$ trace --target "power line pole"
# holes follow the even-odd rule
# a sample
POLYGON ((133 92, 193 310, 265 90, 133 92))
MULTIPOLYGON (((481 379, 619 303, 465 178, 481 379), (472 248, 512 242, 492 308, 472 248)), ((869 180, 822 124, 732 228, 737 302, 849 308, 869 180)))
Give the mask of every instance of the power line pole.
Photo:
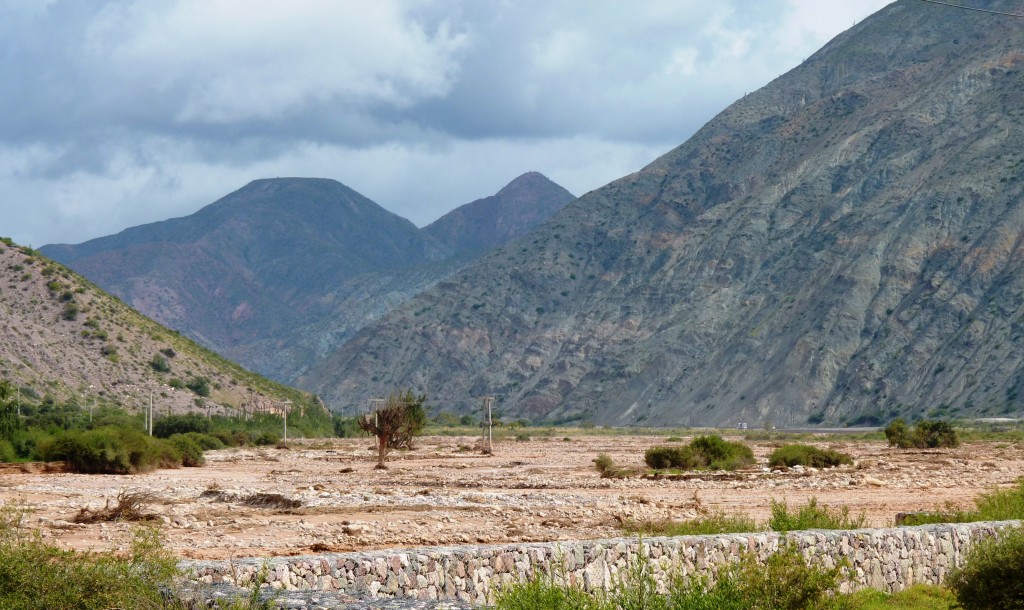
POLYGON ((494 400, 494 396, 485 396, 483 398, 485 415, 486 419, 482 423, 481 428, 487 431, 483 439, 485 448, 484 453, 489 454, 493 454, 493 429, 492 408, 492 404, 494 400))

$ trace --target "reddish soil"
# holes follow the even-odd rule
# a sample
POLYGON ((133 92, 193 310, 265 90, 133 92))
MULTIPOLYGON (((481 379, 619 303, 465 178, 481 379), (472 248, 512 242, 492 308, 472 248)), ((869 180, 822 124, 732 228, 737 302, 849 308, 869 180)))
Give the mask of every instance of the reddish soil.
POLYGON ((494 455, 486 456, 469 449, 475 438, 426 437, 414 451, 393 453, 387 470, 375 470, 370 439, 341 439, 298 442, 289 449, 236 449, 208 452, 208 466, 127 476, 80 475, 57 472, 26 472, 10 467, 0 470, 0 501, 19 501, 32 510, 27 522, 48 539, 73 548, 126 548, 133 523, 73 524, 79 509, 99 510, 125 492, 147 491, 153 495, 143 508, 161 522, 171 548, 183 558, 260 557, 380 548, 618 537, 623 519, 693 519, 703 508, 745 513, 761 522, 768 517, 771 499, 802 505, 810 496, 829 506, 847 505, 853 514, 864 512, 870 526, 892 525, 895 513, 942 508, 948 503, 969 509, 977 494, 1012 483, 1024 473, 1024 444, 977 442, 952 450, 900 451, 875 442, 837 442, 817 443, 853 454, 856 465, 818 471, 770 472, 764 465, 774 443, 753 442, 760 466, 738 474, 704 473, 685 480, 601 479, 591 461, 601 453, 608 453, 619 466, 641 468, 644 449, 665 439, 653 437, 571 434, 571 440, 556 438, 497 443, 494 455), (276 493, 300 506, 247 506, 245 499, 276 493))

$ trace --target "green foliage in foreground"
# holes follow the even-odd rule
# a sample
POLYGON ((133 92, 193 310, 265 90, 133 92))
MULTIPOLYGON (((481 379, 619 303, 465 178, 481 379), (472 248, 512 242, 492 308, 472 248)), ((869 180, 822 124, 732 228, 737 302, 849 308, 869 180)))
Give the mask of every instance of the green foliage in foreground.
POLYGON ((698 436, 685 446, 657 446, 649 448, 645 453, 645 463, 653 469, 697 469, 732 470, 753 464, 755 461, 752 450, 745 443, 726 441, 717 435, 698 436))
POLYGON ((950 574, 948 585, 956 595, 959 606, 965 610, 1004 610, 1024 608, 1024 529, 1016 528, 1001 532, 998 538, 990 538, 979 542, 968 552, 963 566, 950 574))
POLYGON ((1017 482, 1015 487, 1003 490, 998 489, 981 495, 975 499, 976 510, 967 511, 950 506, 947 510, 914 514, 906 516, 903 525, 920 525, 932 523, 959 523, 981 521, 998 521, 1024 519, 1024 477, 1017 482))
POLYGON ((659 595, 649 561, 641 555, 636 557, 611 593, 587 593, 575 587, 560 585, 549 575, 540 576, 525 583, 513 585, 498 594, 495 606, 497 610, 751 610, 759 609, 786 610, 823 610, 847 608, 847 597, 837 593, 843 568, 826 569, 818 565, 808 565, 797 547, 787 546, 770 556, 765 564, 758 564, 751 555, 746 555, 738 562, 722 569, 714 586, 703 578, 672 578, 666 594, 659 595))
MULTIPOLYGON (((28 533, 21 528, 26 512, 9 504, 0 509, 0 608, 7 610, 107 610, 117 608, 140 610, 186 610, 195 606, 176 594, 176 580, 180 575, 175 557, 165 548, 159 530, 149 528, 135 530, 128 553, 100 552, 78 552, 61 549, 44 542, 38 532, 28 533)), ((222 600, 214 607, 223 610, 269 610, 270 604, 260 601, 258 588, 254 587, 248 599, 222 600)))
POLYGON ((891 594, 872 589, 865 589, 849 595, 849 607, 853 610, 951 610, 954 606, 954 594, 945 588, 931 585, 916 585, 897 593, 891 594))
POLYGON ((807 444, 788 444, 775 449, 769 457, 769 466, 773 468, 788 467, 799 465, 816 468, 825 468, 854 463, 851 455, 833 450, 824 450, 807 444))

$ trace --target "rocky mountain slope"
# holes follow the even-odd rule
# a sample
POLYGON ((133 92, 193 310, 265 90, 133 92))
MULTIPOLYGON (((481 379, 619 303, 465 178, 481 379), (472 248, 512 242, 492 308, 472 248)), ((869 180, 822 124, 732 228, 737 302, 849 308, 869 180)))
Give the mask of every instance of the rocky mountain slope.
POLYGON ((472 248, 474 233, 501 243, 518 235, 573 199, 571 195, 539 174, 529 174, 513 182, 492 199, 470 204, 468 213, 455 212, 437 238, 334 180, 297 178, 258 180, 186 217, 130 228, 118 234, 75 245, 46 245, 39 251, 68 266, 157 321, 182 332, 224 356, 272 378, 289 382, 365 325, 475 259, 480 253, 472 248))
MULTIPOLYGON (((399 386, 428 392, 435 405, 470 409, 485 395, 497 395, 502 413, 553 422, 585 418, 602 424, 873 423, 898 415, 1018 413, 1024 370, 1024 202, 1020 177, 1024 164, 1024 31, 1019 20, 907 0, 898 1, 837 37, 800 66, 733 104, 682 145, 645 168, 578 199, 521 242, 501 248, 368 327, 301 381, 334 405, 357 404, 399 386)), ((997 11, 1017 8, 1015 2, 978 2, 997 11)))
POLYGON ((83 405, 110 404, 137 411, 152 400, 157 413, 208 410, 212 413, 232 414, 255 408, 278 409, 287 401, 298 408, 319 404, 312 395, 273 383, 226 361, 188 339, 149 320, 74 273, 31 250, 5 240, 0 246, 0 379, 9 381, 16 390, 10 399, 37 402, 46 398, 78 401, 83 405), (189 386, 201 389, 197 395, 189 386))

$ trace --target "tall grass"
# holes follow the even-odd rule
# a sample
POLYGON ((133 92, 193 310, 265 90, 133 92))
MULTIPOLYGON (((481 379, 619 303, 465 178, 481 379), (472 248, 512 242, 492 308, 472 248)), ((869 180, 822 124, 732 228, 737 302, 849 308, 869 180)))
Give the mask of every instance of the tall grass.
POLYGON ((498 593, 495 604, 497 610, 750 610, 758 609, 799 610, 827 610, 845 608, 846 597, 838 594, 839 581, 844 572, 842 567, 826 569, 817 564, 809 565, 795 546, 787 545, 772 555, 762 564, 748 553, 737 563, 722 567, 714 584, 701 577, 685 578, 678 574, 671 577, 665 592, 660 593, 649 559, 643 553, 635 555, 623 575, 615 582, 611 592, 585 592, 575 586, 558 584, 550 575, 541 575, 521 584, 515 584, 498 593))
MULTIPOLYGON (((7 610, 108 610, 118 608, 137 610, 186 610, 195 606, 180 595, 176 585, 180 575, 176 559, 164 546, 160 532, 153 528, 141 528, 134 531, 129 550, 125 553, 105 552, 79 552, 62 549, 45 542, 38 531, 29 532, 24 529, 27 512, 23 507, 7 504, 0 508, 0 608, 7 610)), ((247 598, 219 600, 214 607, 224 610, 269 610, 271 604, 260 600, 259 591, 254 587, 247 598)))
POLYGON ((1021 478, 1013 488, 1002 490, 997 489, 981 495, 974 500, 976 508, 972 511, 959 509, 954 506, 948 506, 946 510, 911 514, 906 516, 903 525, 919 525, 933 523, 958 523, 980 521, 998 521, 1024 519, 1024 478, 1021 478))

